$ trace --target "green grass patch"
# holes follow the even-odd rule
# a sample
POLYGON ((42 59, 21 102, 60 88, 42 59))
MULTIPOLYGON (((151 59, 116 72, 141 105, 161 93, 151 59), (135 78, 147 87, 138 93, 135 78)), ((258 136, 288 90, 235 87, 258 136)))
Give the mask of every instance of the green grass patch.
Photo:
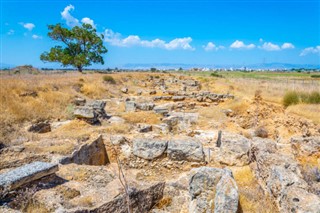
POLYGON ((117 84, 116 83, 115 79, 111 76, 106 75, 104 76, 103 77, 103 81, 107 83, 113 84, 117 84))
POLYGON ((284 95, 283 100, 283 105, 286 107, 300 103, 313 104, 320 104, 320 93, 315 91, 314 91, 310 93, 301 92, 293 91, 289 91, 284 95))
POLYGON ((222 77, 224 76, 217 73, 217 72, 214 72, 209 75, 212 77, 224 78, 222 77))

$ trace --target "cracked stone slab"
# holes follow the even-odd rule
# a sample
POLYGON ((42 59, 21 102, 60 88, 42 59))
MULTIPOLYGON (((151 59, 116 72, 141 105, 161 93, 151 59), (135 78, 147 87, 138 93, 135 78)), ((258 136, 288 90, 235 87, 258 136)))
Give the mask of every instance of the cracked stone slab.
POLYGON ((1 174, 0 175, 0 193, 5 190, 13 190, 25 184, 30 182, 41 178, 52 174, 58 171, 58 165, 56 164, 41 162, 37 161, 39 162, 34 162, 17 168, 5 173, 1 174))

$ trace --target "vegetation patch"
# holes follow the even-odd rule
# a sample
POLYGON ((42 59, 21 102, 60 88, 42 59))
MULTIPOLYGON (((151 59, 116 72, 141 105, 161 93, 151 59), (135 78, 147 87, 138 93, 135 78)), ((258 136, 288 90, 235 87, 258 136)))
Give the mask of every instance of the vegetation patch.
POLYGON ((110 84, 116 84, 116 81, 115 80, 112 76, 106 75, 104 76, 103 77, 103 81, 110 84))
POLYGON ((283 100, 283 105, 286 107, 300 103, 313 104, 320 104, 320 93, 315 91, 314 91, 310 93, 293 91, 289 91, 284 95, 283 100))

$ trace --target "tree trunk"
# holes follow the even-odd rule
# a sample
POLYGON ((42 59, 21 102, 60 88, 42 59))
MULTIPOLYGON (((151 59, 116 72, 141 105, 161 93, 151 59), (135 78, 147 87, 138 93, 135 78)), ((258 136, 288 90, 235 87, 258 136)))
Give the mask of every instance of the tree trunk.
POLYGON ((78 68, 78 71, 82 73, 82 67, 80 66, 76 67, 78 68))

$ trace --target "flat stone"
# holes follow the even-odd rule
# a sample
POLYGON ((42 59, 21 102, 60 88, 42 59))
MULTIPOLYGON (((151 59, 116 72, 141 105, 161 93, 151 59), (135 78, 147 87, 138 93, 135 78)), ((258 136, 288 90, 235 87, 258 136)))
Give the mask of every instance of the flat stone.
POLYGON ((197 139, 189 137, 183 137, 185 138, 174 139, 169 141, 167 153, 168 153, 168 157, 173 160, 180 161, 184 160, 194 162, 199 162, 204 161, 204 154, 202 145, 197 139))
POLYGON ((146 138, 143 138, 139 139, 135 139, 133 142, 133 154, 139 157, 150 160, 158 157, 162 155, 166 149, 167 148, 167 144, 168 142, 163 140, 146 138))
POLYGON ((6 190, 13 190, 19 187, 32 181, 36 180, 54 173, 59 170, 58 169, 58 165, 44 162, 33 162, 33 163, 22 166, 3 174, 0 174, 0 192, 6 190))

